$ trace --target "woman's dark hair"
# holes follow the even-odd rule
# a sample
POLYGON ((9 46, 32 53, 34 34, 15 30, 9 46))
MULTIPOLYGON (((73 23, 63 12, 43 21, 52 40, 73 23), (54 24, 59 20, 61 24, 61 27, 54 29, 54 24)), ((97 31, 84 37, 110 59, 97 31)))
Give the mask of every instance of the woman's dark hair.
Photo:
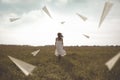
POLYGON ((59 38, 62 38, 63 37, 62 33, 59 33, 57 34, 59 38))

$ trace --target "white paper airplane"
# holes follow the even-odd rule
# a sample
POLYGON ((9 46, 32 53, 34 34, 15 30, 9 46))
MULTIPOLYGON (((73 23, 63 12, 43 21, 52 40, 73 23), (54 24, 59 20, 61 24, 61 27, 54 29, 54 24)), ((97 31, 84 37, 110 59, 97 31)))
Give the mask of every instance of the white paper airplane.
POLYGON ((117 62, 120 57, 120 51, 118 54, 111 59, 104 64, 108 67, 109 71, 110 70, 114 67, 115 63, 117 62))
POLYGON ((12 22, 13 22, 21 18, 11 18, 9 19, 11 23, 12 22))
POLYGON ((75 14, 77 15, 84 21, 88 20, 87 19, 87 17, 83 16, 78 13, 75 14))
POLYGON ((64 24, 65 22, 66 21, 62 21, 61 24, 64 24))
POLYGON ((39 53, 40 49, 38 50, 34 51, 31 53, 34 57, 35 56, 39 53))
POLYGON ((41 9, 51 18, 52 18, 46 6, 45 6, 41 9))
POLYGON ((19 69, 20 67, 20 71, 21 69, 23 73, 27 76, 30 74, 31 76, 32 74, 33 69, 34 70, 36 66, 30 64, 18 59, 14 58, 10 56, 8 56, 16 65, 19 69))
POLYGON ((84 34, 82 35, 86 37, 86 38, 90 38, 90 36, 84 34))
POLYGON ((106 2, 105 3, 104 8, 100 19, 99 26, 100 27, 103 22, 105 18, 108 14, 113 5, 114 4, 108 1, 106 2))

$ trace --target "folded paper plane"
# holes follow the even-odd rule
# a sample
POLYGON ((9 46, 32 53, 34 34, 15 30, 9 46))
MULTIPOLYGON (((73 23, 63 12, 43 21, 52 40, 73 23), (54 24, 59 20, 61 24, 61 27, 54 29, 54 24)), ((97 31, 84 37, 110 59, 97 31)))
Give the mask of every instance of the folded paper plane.
POLYGON ((13 64, 14 62, 18 68, 27 76, 30 74, 31 76, 32 74, 33 69, 34 70, 36 66, 33 65, 25 62, 21 60, 14 58, 10 56, 7 56, 11 59, 9 60, 12 60, 13 64))
POLYGON ((65 22, 66 21, 62 21, 61 24, 64 24, 65 22))
POLYGON ((118 54, 111 59, 104 64, 108 67, 109 71, 110 70, 114 67, 115 63, 119 60, 117 59, 120 59, 120 51, 118 54))
POLYGON ((51 18, 52 18, 46 6, 45 6, 41 9, 51 18))
POLYGON ((82 35, 86 37, 86 38, 90 38, 90 36, 84 34, 82 35))
POLYGON ((75 14, 77 15, 84 21, 88 20, 86 19, 88 18, 78 13, 75 14))
POLYGON ((39 53, 40 49, 38 50, 34 51, 31 53, 34 57, 35 56, 39 53))
POLYGON ((108 14, 113 5, 114 4, 108 1, 106 2, 105 3, 104 8, 100 19, 99 26, 100 27, 103 22, 105 18, 108 14))
POLYGON ((11 23, 12 22, 13 22, 21 18, 11 18, 9 19, 11 23))

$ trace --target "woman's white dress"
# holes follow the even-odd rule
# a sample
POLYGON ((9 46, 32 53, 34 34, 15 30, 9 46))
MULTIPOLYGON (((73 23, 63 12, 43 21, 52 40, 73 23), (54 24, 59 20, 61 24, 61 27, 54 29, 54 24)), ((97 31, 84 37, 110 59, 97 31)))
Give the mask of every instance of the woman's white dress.
POLYGON ((65 56, 66 54, 66 52, 63 48, 63 46, 62 41, 58 41, 57 39, 56 43, 56 47, 55 54, 57 56, 62 55, 60 56, 65 56))

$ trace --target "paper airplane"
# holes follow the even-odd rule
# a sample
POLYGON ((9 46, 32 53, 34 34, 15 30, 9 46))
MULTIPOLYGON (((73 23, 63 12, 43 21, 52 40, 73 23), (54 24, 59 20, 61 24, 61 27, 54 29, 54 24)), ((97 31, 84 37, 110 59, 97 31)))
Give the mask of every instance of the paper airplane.
POLYGON ((52 18, 46 6, 45 6, 41 9, 51 18, 52 18))
POLYGON ((9 19, 11 23, 12 22, 13 22, 21 18, 11 18, 9 19))
POLYGON ((114 66, 116 62, 117 62, 120 57, 120 51, 119 53, 107 62, 105 64, 108 68, 110 71, 114 66))
POLYGON ((61 24, 64 24, 65 22, 66 21, 62 21, 61 24))
POLYGON ((40 49, 38 50, 34 51, 31 53, 34 57, 35 56, 39 53, 40 49))
POLYGON ((86 38, 90 38, 90 36, 84 34, 82 35, 86 37, 86 38))
POLYGON ((83 16, 78 13, 75 14, 77 15, 84 21, 88 20, 87 19, 87 17, 83 16))
POLYGON ((106 2, 105 3, 104 8, 100 19, 99 26, 100 27, 103 22, 105 18, 108 14, 113 5, 114 4, 108 1, 106 2))
POLYGON ((8 56, 16 65, 19 69, 20 67, 20 71, 21 69, 23 73, 27 76, 30 74, 31 76, 32 74, 33 69, 34 70, 36 66, 30 64, 18 59, 14 58, 10 56, 8 56))

